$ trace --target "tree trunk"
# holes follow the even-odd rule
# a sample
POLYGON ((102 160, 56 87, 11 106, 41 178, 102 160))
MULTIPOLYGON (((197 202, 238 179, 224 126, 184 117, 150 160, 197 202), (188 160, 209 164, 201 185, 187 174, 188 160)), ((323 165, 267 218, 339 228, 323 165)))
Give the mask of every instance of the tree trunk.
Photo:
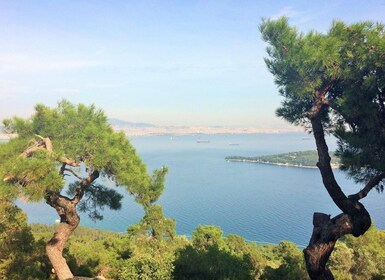
POLYGON ((357 237, 365 233, 369 228, 371 224, 371 219, 369 214, 363 205, 356 199, 345 195, 336 181, 330 165, 330 158, 327 145, 325 140, 323 128, 321 120, 315 116, 311 120, 313 131, 318 153, 319 160, 317 165, 321 173, 324 185, 330 196, 336 205, 341 209, 343 213, 331 219, 330 216, 322 213, 314 213, 313 220, 313 232, 308 246, 304 249, 304 253, 307 271, 312 280, 329 280, 334 279, 333 275, 326 265, 337 241, 341 237, 347 234, 352 234, 357 237))
POLYGON ((61 218, 60 223, 56 229, 52 238, 47 242, 46 247, 46 252, 49 259, 55 271, 59 280, 63 280, 72 279, 73 275, 65 259, 62 254, 65 245, 68 239, 73 232, 77 227, 80 221, 80 217, 78 216, 76 211, 76 207, 70 199, 60 195, 56 194, 51 194, 47 202, 56 209, 61 218))
POLYGON ((79 224, 80 218, 77 213, 76 207, 84 195, 84 189, 90 186, 94 180, 96 180, 99 176, 99 171, 95 171, 86 178, 82 180, 76 190, 75 196, 71 199, 56 193, 48 193, 46 199, 47 204, 55 208, 60 217, 60 224, 56 229, 53 237, 46 243, 46 252, 51 263, 59 280, 66 280, 71 279, 74 277, 66 262, 66 261, 62 254, 65 244, 70 236, 79 224))
POLYGON ((332 274, 326 265, 337 241, 341 237, 347 234, 352 234, 357 237, 365 233, 369 228, 371 224, 369 213, 364 209, 361 215, 352 216, 347 214, 341 214, 331 219, 330 216, 322 213, 314 213, 313 220, 313 231, 311 239, 308 246, 304 249, 304 253, 307 270, 311 280, 334 279, 332 274))

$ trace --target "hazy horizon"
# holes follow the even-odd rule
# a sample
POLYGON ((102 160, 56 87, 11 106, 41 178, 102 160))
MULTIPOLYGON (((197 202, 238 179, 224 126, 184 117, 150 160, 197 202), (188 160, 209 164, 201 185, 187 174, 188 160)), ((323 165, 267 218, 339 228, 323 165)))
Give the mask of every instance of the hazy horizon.
POLYGON ((305 32, 311 30, 326 32, 335 18, 349 23, 367 20, 385 22, 385 0, 358 1, 288 1, 282 2, 250 1, 139 1, 60 1, 0 1, 0 23, 3 27, 0 32, 0 120, 15 115, 26 117, 33 113, 33 107, 37 102, 55 106, 63 97, 74 103, 94 104, 103 109, 109 118, 116 118, 132 122, 143 122, 157 125, 188 126, 218 126, 272 128, 293 128, 288 123, 276 117, 275 112, 281 101, 272 76, 267 70, 263 60, 266 44, 262 42, 258 27, 262 18, 277 18, 284 15, 290 18, 290 23, 305 32))

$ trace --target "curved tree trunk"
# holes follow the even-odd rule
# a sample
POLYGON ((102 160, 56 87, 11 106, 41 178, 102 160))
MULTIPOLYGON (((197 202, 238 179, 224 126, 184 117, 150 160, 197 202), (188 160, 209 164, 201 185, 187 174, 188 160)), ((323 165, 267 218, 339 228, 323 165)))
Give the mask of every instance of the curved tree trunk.
POLYGON ((73 232, 77 227, 80 221, 80 217, 78 216, 76 211, 76 207, 69 198, 64 197, 57 194, 51 194, 49 200, 47 198, 47 203, 48 203, 55 208, 60 216, 60 224, 56 229, 52 238, 47 242, 46 247, 46 252, 49 259, 55 271, 59 280, 63 280, 72 279, 73 275, 65 259, 62 254, 65 245, 68 239, 73 232))
POLYGON ((347 214, 341 214, 331 219, 330 216, 322 213, 314 213, 313 220, 313 227, 314 225, 312 236, 308 246, 304 250, 305 261, 308 273, 311 279, 315 280, 330 279, 334 279, 333 275, 326 265, 333 250, 336 242, 339 238, 347 234, 353 234, 357 236, 364 234, 370 226, 371 222, 369 214, 365 209, 361 215, 353 216, 353 217, 347 214))
POLYGON ((319 161, 317 165, 321 173, 324 185, 330 196, 336 205, 341 209, 343 213, 331 219, 330 216, 322 213, 314 213, 313 220, 313 232, 308 246, 304 249, 304 253, 307 270, 309 275, 312 280, 324 280, 334 279, 333 275, 326 265, 333 250, 336 242, 339 238, 347 234, 352 234, 357 237, 365 233, 369 228, 371 224, 371 219, 369 214, 363 205, 358 200, 356 195, 347 197, 343 192, 335 179, 330 163, 330 158, 327 145, 325 140, 323 128, 321 120, 316 116, 311 118, 311 123, 319 157, 319 161))
POLYGON ((46 243, 46 253, 55 271, 59 280, 64 280, 73 279, 74 277, 62 253, 68 239, 79 224, 80 218, 77 213, 76 208, 77 205, 83 196, 84 192, 84 188, 89 187, 95 179, 96 180, 99 176, 99 171, 95 171, 87 178, 82 181, 76 191, 75 197, 71 199, 56 193, 51 193, 46 196, 46 203, 55 208, 60 217, 60 224, 56 229, 52 238, 46 243))

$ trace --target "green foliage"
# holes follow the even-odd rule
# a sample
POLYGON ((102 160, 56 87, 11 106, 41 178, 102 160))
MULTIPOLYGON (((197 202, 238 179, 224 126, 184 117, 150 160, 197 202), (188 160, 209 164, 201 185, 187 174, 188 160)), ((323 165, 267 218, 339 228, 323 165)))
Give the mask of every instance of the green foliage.
MULTIPOLYGON (((340 23, 332 30, 333 35, 341 37, 345 42, 340 53, 343 60, 341 67, 344 75, 335 88, 333 94, 341 116, 338 120, 339 127, 336 131, 336 136, 340 139, 338 153, 342 160, 343 166, 353 178, 360 182, 369 180, 374 175, 385 170, 385 164, 383 160, 385 156, 385 35, 385 28, 382 24, 360 23, 347 26, 340 23)), ((383 183, 378 186, 383 188, 383 183)))
POLYGON ((58 191, 64 187, 64 183, 58 173, 58 166, 63 161, 63 157, 69 159, 75 163, 84 165, 89 175, 96 169, 104 177, 114 181, 118 184, 124 185, 129 189, 137 189, 150 184, 151 180, 146 173, 146 168, 123 133, 115 133, 107 122, 107 118, 101 110, 96 109, 94 105, 88 107, 82 104, 74 105, 63 99, 56 108, 50 108, 40 104, 35 106, 36 111, 32 118, 24 120, 17 117, 3 121, 8 131, 16 132, 19 136, 6 143, 1 144, 0 155, 0 162, 2 167, 0 171, 1 178, 10 177, 14 178, 7 184, 9 190, 11 184, 21 186, 26 194, 30 195, 32 199, 37 200, 42 199, 47 191, 58 191), (53 148, 52 153, 42 150, 24 158, 19 156, 29 145, 31 140, 36 139, 36 134, 51 140, 53 148))
POLYGON ((145 210, 145 215, 138 224, 133 225, 128 228, 128 234, 132 237, 136 237, 141 236, 150 237, 159 240, 168 239, 172 239, 176 236, 175 229, 175 220, 170 219, 164 217, 162 207, 159 205, 153 205, 145 210))
POLYGON ((20 155, 24 149, 28 146, 28 141, 16 138, 4 143, 0 143, 0 179, 0 192, 3 197, 11 201, 16 199, 18 194, 21 193, 29 197, 33 201, 40 201, 47 191, 59 191, 63 184, 63 179, 58 173, 57 166, 50 155, 42 151, 38 151, 28 158, 21 157, 20 155))
POLYGON ((192 238, 193 244, 194 247, 200 250, 206 250, 211 246, 215 246, 219 248, 223 247, 224 246, 224 242, 222 236, 223 233, 219 226, 206 225, 206 226, 199 225, 196 229, 192 234, 192 238))
POLYGON ((243 262, 240 268, 243 270, 243 274, 247 273, 248 277, 245 276, 245 278, 251 277, 251 279, 258 279, 261 275, 268 262, 268 258, 263 251, 261 246, 254 243, 247 243, 243 237, 234 234, 230 234, 224 238, 226 246, 226 251, 230 253, 231 255, 243 260, 243 262))
POLYGON ((255 244, 246 243, 242 237, 235 235, 230 235, 224 239, 222 236, 222 231, 219 227, 211 226, 198 226, 196 230, 193 232, 192 243, 178 250, 177 255, 174 274, 175 279, 258 279, 266 262, 266 260, 255 244))
POLYGON ((275 249, 275 255, 278 257, 280 264, 277 268, 269 267, 267 268, 261 278, 264 279, 285 279, 289 280, 304 279, 308 279, 307 273, 304 260, 302 251, 300 251, 294 243, 286 241, 281 241, 275 249))
MULTIPOLYGON (((164 180, 167 171, 165 167, 154 171, 153 175, 149 177, 145 166, 124 134, 115 132, 111 128, 102 110, 96 109, 94 105, 88 106, 81 104, 75 105, 63 99, 56 108, 50 108, 41 104, 35 105, 35 114, 29 119, 23 119, 16 117, 3 121, 7 133, 16 133, 17 137, 6 143, 0 143, 0 194, 9 201, 14 201, 19 194, 33 201, 39 201, 46 198, 49 204, 54 207, 56 202, 50 200, 52 193, 60 193, 69 184, 67 194, 73 197, 63 199, 75 201, 79 211, 87 212, 91 219, 98 220, 103 218, 100 211, 105 207, 115 210, 120 209, 123 196, 110 187, 114 185, 125 187, 145 209, 145 215, 138 227, 145 232, 149 230, 156 241, 175 237, 175 221, 164 218, 161 207, 154 205, 164 189, 164 180), (70 180, 63 180, 64 176, 72 176, 70 180)), ((97 241, 92 244, 83 240, 81 245, 74 240, 71 244, 70 249, 64 252, 72 271, 77 274, 90 276, 100 272, 107 265, 113 267, 111 275, 118 276, 119 258, 125 258, 132 248, 127 248, 121 253, 115 249, 107 256, 103 256, 104 244, 97 241), (88 243, 89 247, 84 247, 84 243, 88 243), (95 254, 95 249, 99 250, 99 254, 95 254), (115 260, 109 262, 106 257, 115 260)), ((143 261, 143 267, 148 261, 140 256, 133 255, 130 259, 136 256, 136 262, 143 261)), ((160 265, 153 268, 160 269, 160 265)))
POLYGON ((150 207, 152 204, 158 200, 164 189, 165 176, 168 171, 167 167, 162 167, 162 168, 154 170, 151 178, 147 182, 147 184, 140 186, 138 185, 131 188, 130 189, 131 194, 133 194, 137 202, 141 204, 145 209, 150 207))
MULTIPOLYGON (((330 130, 338 139, 338 148, 335 154, 341 158, 342 168, 358 182, 366 182, 375 176, 385 171, 385 89, 385 25, 365 22, 348 25, 338 21, 334 22, 329 31, 325 34, 310 32, 306 34, 301 33, 289 25, 287 18, 281 18, 277 20, 264 20, 260 27, 263 38, 269 45, 267 52, 269 57, 265 59, 267 67, 274 76, 281 95, 285 98, 281 108, 277 109, 277 114, 292 123, 308 126, 310 115, 315 108, 320 110, 318 115, 326 128, 330 130)), ((380 182, 377 187, 382 190, 385 182, 380 182)))
POLYGON ((345 243, 339 242, 338 242, 335 247, 332 253, 328 264, 336 279, 347 280, 352 280, 352 276, 350 272, 354 265, 353 255, 354 253, 353 249, 349 248, 345 243))
MULTIPOLYGON (((308 113, 315 102, 317 90, 339 75, 338 67, 334 66, 339 63, 339 54, 334 50, 338 49, 338 41, 333 38, 319 33, 311 32, 305 35, 299 32, 294 28, 288 25, 288 18, 281 18, 275 21, 269 20, 264 20, 260 26, 260 30, 264 39, 269 45, 267 52, 270 58, 266 58, 265 62, 269 70, 275 76, 275 82, 279 88, 280 94, 285 98, 280 109, 277 110, 277 114, 292 123, 304 125, 308 125, 308 113)), ((327 109, 322 112, 324 121, 328 122, 327 109)))
POLYGON ((30 228, 27 224, 27 220, 25 214, 18 208, 5 200, 0 199, 0 279, 8 279, 13 280, 26 279, 30 280, 35 279, 49 279, 50 271, 47 258, 45 256, 44 244, 35 241, 30 228))
POLYGON ((124 261, 123 262, 121 270, 119 274, 119 279, 126 280, 163 280, 172 279, 172 275, 174 268, 174 257, 173 253, 168 251, 163 245, 157 246, 146 246, 145 252, 135 252, 132 257, 124 261))
MULTIPOLYGON (((173 239, 161 240, 149 238, 145 235, 130 236, 111 232, 79 227, 75 231, 73 235, 69 240, 65 254, 71 268, 77 275, 90 276, 100 275, 110 279, 262 279, 307 279, 301 250, 290 242, 282 242, 278 245, 258 245, 246 241, 241 237, 233 234, 223 237, 220 228, 211 226, 201 226, 194 231, 199 241, 193 239, 189 240, 177 236, 173 239), (212 242, 203 242, 205 233, 213 236, 212 242)), ((342 241, 338 242, 329 262, 329 266, 337 279, 385 279, 384 260, 385 232, 372 227, 364 236, 357 238, 346 236, 342 241)), ((21 279, 47 279, 51 276, 48 261, 44 256, 44 244, 41 240, 49 239, 53 231, 52 227, 41 225, 32 225, 33 238, 40 241, 34 243, 30 243, 31 237, 25 238, 23 242, 17 241, 20 230, 13 230, 8 226, 7 237, 15 234, 12 250, 19 248, 20 243, 26 244, 19 254, 12 267, 13 276, 5 279, 20 279, 18 275, 27 275, 18 264, 23 263, 28 269, 28 273, 34 271, 36 276, 27 277, 21 279)), ((1 265, 8 263, 3 261, 9 259, 16 254, 9 255, 9 249, 7 257, 3 257, 6 251, 1 251, 1 265)), ((2 248, 10 248, 7 244, 2 242, 2 248)), ((23 228, 14 224, 13 228, 23 228)), ((5 271, 2 266, 1 273, 5 271)), ((25 216, 18 210, 21 216, 25 216)))
MULTIPOLYGON (((78 208, 79 211, 88 213, 88 216, 93 220, 102 220, 103 216, 99 210, 99 209, 103 210, 105 206, 109 207, 112 210, 119 210, 121 207, 121 200, 123 199, 123 195, 122 195, 115 190, 99 184, 94 184, 89 187, 84 188, 84 199, 79 203, 78 208)), ((76 189, 79 185, 80 181, 69 184, 67 194, 71 195, 75 195, 76 189)))
POLYGON ((353 249, 353 264, 350 270, 350 272, 352 279, 385 279, 385 267, 380 264, 385 264, 385 254, 384 250, 385 246, 385 231, 375 229, 373 225, 363 236, 356 238, 350 235, 345 237, 343 240, 347 247, 353 249))
MULTIPOLYGON (((118 277, 120 266, 119 262, 128 258, 132 247, 132 244, 126 236, 117 233, 92 229, 79 226, 74 232, 67 244, 64 254, 72 271, 77 275, 90 276, 100 275, 114 279, 118 279, 118 277)), ((32 224, 32 230, 36 240, 40 240, 44 244, 52 235, 53 227, 51 226, 32 224)), ((41 247, 42 252, 44 252, 44 247, 41 247)))

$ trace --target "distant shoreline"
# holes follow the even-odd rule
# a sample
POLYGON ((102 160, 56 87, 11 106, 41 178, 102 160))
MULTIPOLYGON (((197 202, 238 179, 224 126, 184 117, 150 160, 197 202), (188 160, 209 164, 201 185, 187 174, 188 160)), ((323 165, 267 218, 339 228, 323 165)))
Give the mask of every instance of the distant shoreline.
MULTIPOLYGON (((256 163, 287 167, 306 168, 317 168, 318 156, 317 151, 300 151, 298 152, 294 152, 283 154, 271 155, 254 157, 232 156, 224 158, 229 162, 241 162, 256 163)), ((332 157, 331 166, 333 168, 339 168, 340 164, 339 159, 331 151, 331 159, 332 157)))
MULTIPOLYGON (((312 169, 316 169, 319 167, 315 166, 308 166, 295 164, 281 163, 276 163, 260 161, 252 160, 231 159, 227 159, 227 161, 232 162, 243 162, 254 163, 258 163, 262 164, 278 166, 287 167, 305 168, 312 169)), ((340 167, 340 165, 338 164, 331 164, 332 169, 336 169, 340 167)))
POLYGON ((196 127, 170 126, 148 127, 130 127, 112 126, 115 131, 121 131, 127 135, 125 136, 173 136, 196 135, 210 135, 231 134, 235 135, 256 134, 271 134, 290 133, 294 133, 303 132, 303 130, 289 129, 265 129, 249 127, 247 128, 220 127, 196 127))
MULTIPOLYGON (((197 135, 240 135, 263 134, 276 134, 299 133, 304 133, 303 129, 293 128, 267 128, 245 127, 208 126, 158 126, 152 125, 144 126, 126 125, 115 122, 116 123, 111 124, 112 129, 117 132, 123 132, 127 137, 146 136, 174 136, 197 135)), ((9 135, 3 132, 3 134, 0 128, 0 140, 8 140, 16 135, 9 135)))
MULTIPOLYGON (((259 131, 237 132, 232 131, 214 132, 201 131, 191 132, 158 132, 130 131, 113 129, 118 132, 121 131, 128 137, 145 137, 168 136, 183 136, 206 135, 256 135, 279 134, 304 133, 304 131, 282 130, 263 130, 259 131)), ((0 134, 0 141, 7 141, 17 136, 16 133, 10 136, 6 134, 0 134)), ((301 139, 304 140, 306 139, 301 139)))
MULTIPOLYGON (((309 166, 296 164, 282 163, 265 162, 260 160, 256 160, 238 159, 225 159, 229 162, 243 162, 254 163, 258 163, 262 164, 278 166, 287 167, 306 168, 315 169, 318 167, 316 166, 309 166)), ((335 168, 337 167, 332 167, 335 168)))

